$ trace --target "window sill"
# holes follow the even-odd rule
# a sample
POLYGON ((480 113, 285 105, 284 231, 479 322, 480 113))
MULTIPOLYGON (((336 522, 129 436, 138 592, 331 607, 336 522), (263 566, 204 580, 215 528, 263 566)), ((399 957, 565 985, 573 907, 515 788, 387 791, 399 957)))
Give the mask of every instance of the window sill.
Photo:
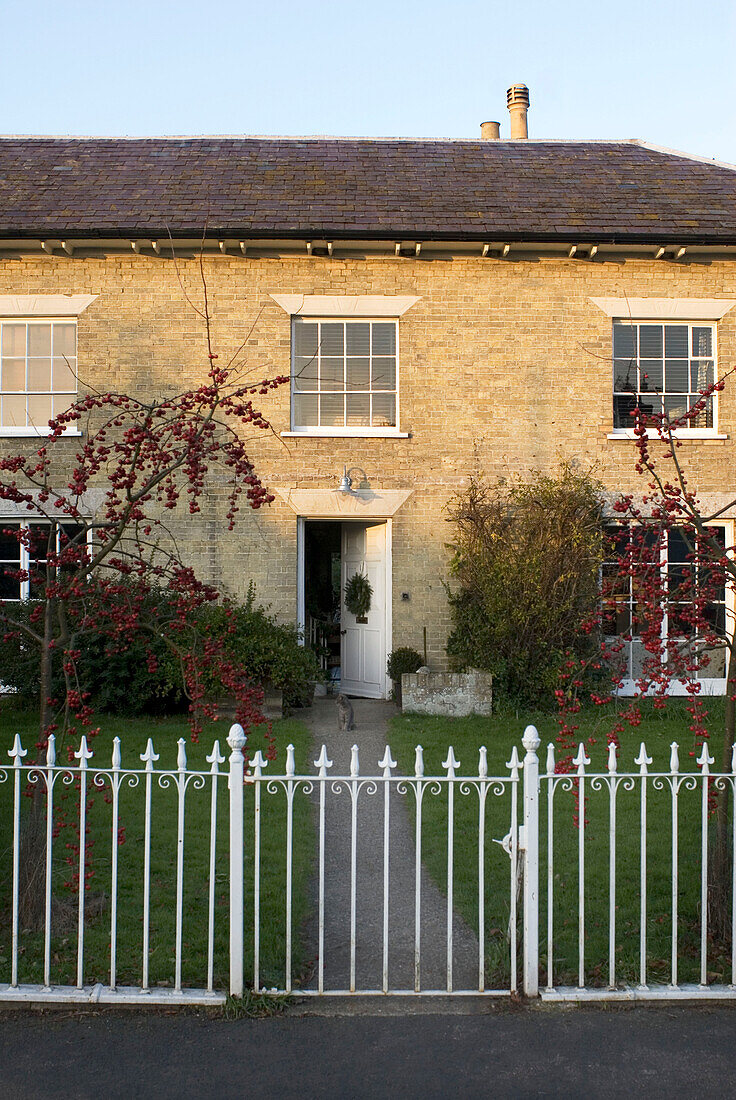
POLYGON ((394 428, 369 428, 358 427, 354 428, 321 428, 287 431, 280 432, 281 438, 319 438, 338 437, 361 438, 409 438, 411 433, 400 431, 394 428))
MULTIPOLYGON (((48 437, 52 434, 51 429, 47 427, 43 428, 23 427, 24 428, 0 427, 0 438, 31 438, 48 437)), ((80 430, 68 428, 63 432, 63 436, 78 437, 83 434, 80 430)))
MULTIPOLYGON (((694 441, 703 440, 728 440, 729 436, 710 429, 695 429, 688 431, 673 431, 673 437, 679 440, 690 440, 694 441)), ((630 441, 638 439, 633 429, 622 429, 617 431, 607 434, 607 439, 621 441, 630 441)), ((649 438, 657 438, 656 433, 652 433, 649 438)))

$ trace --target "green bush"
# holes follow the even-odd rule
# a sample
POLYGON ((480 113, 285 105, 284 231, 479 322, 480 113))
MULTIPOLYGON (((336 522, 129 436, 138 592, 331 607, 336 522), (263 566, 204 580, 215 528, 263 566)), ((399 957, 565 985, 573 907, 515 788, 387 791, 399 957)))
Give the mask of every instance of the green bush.
POLYGON ((560 669, 569 653, 583 658, 595 643, 592 634, 580 629, 595 610, 599 596, 598 580, 602 549, 601 518, 601 487, 590 475, 564 464, 555 476, 538 473, 510 485, 502 482, 490 487, 476 482, 454 500, 449 513, 455 529, 452 545, 451 575, 457 583, 448 588, 453 627, 446 647, 453 669, 472 667, 493 673, 495 697, 527 705, 551 705, 560 669))
MULTIPOLYGON (((75 643, 80 655, 77 661, 81 690, 89 693, 89 701, 96 711, 126 715, 159 715, 183 712, 187 706, 179 664, 156 629, 169 617, 171 598, 164 590, 154 591, 147 596, 141 616, 150 629, 141 629, 129 643, 94 631, 81 634, 75 643), (155 674, 148 671, 149 654, 155 655, 157 667, 155 674)), ((16 638, 0 639, 0 682, 13 691, 20 706, 38 706, 40 687, 40 668, 39 649, 29 642, 16 638)), ((65 693, 61 663, 62 655, 59 651, 52 657, 52 695, 61 700, 65 693)), ((14 613, 17 618, 28 618, 37 604, 34 600, 19 605, 14 613)))
POLYGON ((315 681, 324 678, 316 654, 308 647, 302 645, 298 631, 291 625, 280 623, 264 607, 255 604, 255 592, 251 585, 244 605, 227 604, 211 606, 203 610, 201 623, 204 633, 223 642, 226 658, 242 669, 253 684, 269 684, 282 691, 286 706, 308 706, 313 696, 315 681))
POLYGON ((387 673, 389 678, 396 682, 400 681, 403 673, 413 673, 424 664, 423 659, 417 651, 409 647, 401 647, 394 650, 388 655, 387 664, 387 673))
MULTIPOLYGON (((97 633, 87 634, 78 641, 80 682, 95 710, 124 715, 156 715, 181 712, 188 707, 180 665, 158 630, 165 632, 171 609, 171 598, 164 589, 150 593, 142 620, 146 623, 128 644, 117 646, 114 640, 97 633), (151 652, 156 660, 156 671, 149 671, 148 659, 151 652)), ((269 684, 282 691, 287 706, 305 706, 311 702, 315 681, 323 677, 315 652, 302 645, 295 627, 279 623, 263 606, 256 606, 254 589, 250 589, 244 605, 228 604, 206 605, 200 610, 194 633, 199 633, 199 645, 209 636, 222 644, 224 658, 242 669, 248 680, 255 685, 269 684)), ((15 638, 0 641, 0 681, 17 694, 19 703, 36 706, 39 694, 39 651, 15 638)), ((55 659, 53 695, 64 697, 60 653, 55 659)), ((211 696, 221 692, 211 676, 205 686, 211 696)), ((34 604, 28 603, 21 610, 29 615, 34 604)))

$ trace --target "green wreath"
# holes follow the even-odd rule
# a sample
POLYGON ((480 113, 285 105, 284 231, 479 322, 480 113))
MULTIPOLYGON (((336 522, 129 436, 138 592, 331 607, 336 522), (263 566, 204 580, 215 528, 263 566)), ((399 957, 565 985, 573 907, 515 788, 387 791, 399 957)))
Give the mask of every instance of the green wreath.
POLYGON ((347 582, 344 589, 345 605, 348 611, 357 618, 365 617, 370 610, 373 593, 372 587, 367 577, 360 572, 356 572, 347 582))

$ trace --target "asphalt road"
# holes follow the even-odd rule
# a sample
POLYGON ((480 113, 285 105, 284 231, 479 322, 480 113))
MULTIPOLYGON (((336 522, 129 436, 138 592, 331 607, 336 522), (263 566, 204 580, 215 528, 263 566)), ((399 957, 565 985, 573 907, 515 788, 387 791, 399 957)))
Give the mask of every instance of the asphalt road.
POLYGON ((736 1092, 736 1009, 695 1007, 603 1009, 558 1008, 516 1008, 507 1006, 480 1014, 308 1016, 289 1015, 271 1019, 230 1021, 198 1015, 154 1015, 106 1013, 73 1016, 56 1012, 0 1016, 0 1097, 16 1100, 110 1098, 237 1097, 312 1098, 567 1097, 572 1098, 733 1096, 736 1092))

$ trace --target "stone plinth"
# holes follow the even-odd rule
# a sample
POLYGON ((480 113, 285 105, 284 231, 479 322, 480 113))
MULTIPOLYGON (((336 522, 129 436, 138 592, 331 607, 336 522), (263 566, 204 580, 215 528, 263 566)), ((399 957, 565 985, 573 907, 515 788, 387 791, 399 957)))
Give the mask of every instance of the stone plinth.
POLYGON ((475 669, 465 673, 420 672, 402 675, 402 711, 448 717, 462 717, 473 715, 491 716, 492 710, 492 675, 475 669))

